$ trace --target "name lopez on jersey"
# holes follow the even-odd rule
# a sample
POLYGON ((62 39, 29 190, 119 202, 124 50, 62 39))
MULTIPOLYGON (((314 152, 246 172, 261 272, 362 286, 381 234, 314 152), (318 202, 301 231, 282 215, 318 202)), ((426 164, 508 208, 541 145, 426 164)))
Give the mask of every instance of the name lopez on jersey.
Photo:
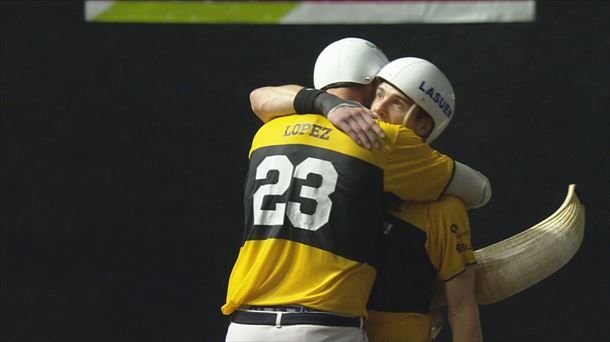
POLYGON ((431 98, 433 102, 437 103, 438 107, 448 116, 451 116, 452 112, 452 108, 443 96, 439 92, 435 92, 434 87, 430 87, 427 89, 425 89, 426 85, 426 81, 422 81, 419 87, 419 90, 424 93, 431 98))
POLYGON ((325 140, 329 140, 329 135, 332 130, 331 128, 324 127, 319 125, 306 123, 301 123, 303 124, 298 123, 298 124, 286 126, 283 136, 302 135, 307 135, 321 139, 325 140))

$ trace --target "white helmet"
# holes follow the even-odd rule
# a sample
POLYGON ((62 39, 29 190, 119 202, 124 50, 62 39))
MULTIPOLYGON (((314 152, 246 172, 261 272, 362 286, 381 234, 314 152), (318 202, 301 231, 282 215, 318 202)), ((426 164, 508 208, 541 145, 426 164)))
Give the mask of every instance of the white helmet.
POLYGON ((412 57, 407 57, 394 60, 389 63, 380 70, 377 76, 389 83, 411 99, 420 107, 430 115, 434 122, 434 127, 427 138, 425 143, 430 143, 442 133, 449 123, 455 110, 455 94, 452 85, 442 71, 433 64, 426 60, 412 57))
POLYGON ((345 38, 332 43, 321 52, 316 61, 314 69, 314 85, 316 89, 322 89, 336 83, 341 83, 346 82, 366 85, 372 82, 381 68, 389 62, 388 58, 385 55, 376 45, 369 41, 358 38, 345 38))

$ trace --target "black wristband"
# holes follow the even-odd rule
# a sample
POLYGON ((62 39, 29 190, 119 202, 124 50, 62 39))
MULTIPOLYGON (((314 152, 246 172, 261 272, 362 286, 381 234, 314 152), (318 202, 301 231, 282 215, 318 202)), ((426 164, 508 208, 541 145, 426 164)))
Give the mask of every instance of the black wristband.
POLYGON ((357 107, 361 106, 356 102, 342 99, 334 95, 325 92, 318 95, 314 100, 314 104, 316 109, 316 113, 320 113, 327 117, 329 112, 334 108, 340 105, 347 105, 357 107))
POLYGON ((310 88, 302 88, 296 95, 293 101, 293 106, 297 114, 323 114, 320 112, 316 112, 315 100, 318 95, 324 93, 324 91, 310 88))

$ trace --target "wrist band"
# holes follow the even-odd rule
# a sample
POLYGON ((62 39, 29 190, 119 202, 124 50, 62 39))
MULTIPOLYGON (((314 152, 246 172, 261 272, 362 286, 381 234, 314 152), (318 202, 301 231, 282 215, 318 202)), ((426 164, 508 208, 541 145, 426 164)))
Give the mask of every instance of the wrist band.
POLYGON ((360 105, 356 102, 342 99, 334 95, 325 92, 318 95, 315 99, 314 103, 318 113, 322 113, 326 118, 332 110, 341 106, 359 107, 360 105))
POLYGON ((323 114, 317 111, 315 104, 315 100, 318 95, 325 93, 324 91, 310 88, 302 88, 296 95, 293 101, 293 106, 297 114, 323 114))

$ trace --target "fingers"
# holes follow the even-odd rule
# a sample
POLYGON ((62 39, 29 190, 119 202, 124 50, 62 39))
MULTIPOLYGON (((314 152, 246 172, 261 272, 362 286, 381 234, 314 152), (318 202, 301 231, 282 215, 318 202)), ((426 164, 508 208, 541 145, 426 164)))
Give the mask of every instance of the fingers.
POLYGON ((381 145, 379 139, 385 137, 385 135, 382 130, 374 119, 377 118, 376 114, 363 107, 339 107, 328 113, 328 118, 331 123, 344 132, 353 140, 360 145, 368 149, 372 147, 379 148, 381 145))
POLYGON ((355 141, 369 150, 373 146, 377 147, 379 143, 376 136, 366 129, 366 124, 361 117, 356 116, 354 117, 349 117, 345 119, 341 126, 344 127, 343 131, 345 132, 355 141))
POLYGON ((341 123, 340 125, 336 125, 339 129, 345 133, 353 140, 359 145, 366 147, 368 149, 370 149, 370 144, 368 144, 368 142, 363 141, 360 137, 350 125, 346 123, 341 123))
MULTIPOLYGON (((358 123, 362 130, 367 136, 370 141, 379 144, 379 139, 386 137, 383 131, 376 121, 375 121, 371 115, 365 115, 354 118, 358 123)), ((376 115, 371 112, 371 114, 376 115)))
POLYGON ((357 136, 357 140, 353 139, 357 142, 360 141, 365 148, 369 149, 373 146, 378 147, 379 143, 374 136, 372 138, 360 123, 358 118, 350 118, 349 121, 349 125, 352 130, 353 135, 357 136))

